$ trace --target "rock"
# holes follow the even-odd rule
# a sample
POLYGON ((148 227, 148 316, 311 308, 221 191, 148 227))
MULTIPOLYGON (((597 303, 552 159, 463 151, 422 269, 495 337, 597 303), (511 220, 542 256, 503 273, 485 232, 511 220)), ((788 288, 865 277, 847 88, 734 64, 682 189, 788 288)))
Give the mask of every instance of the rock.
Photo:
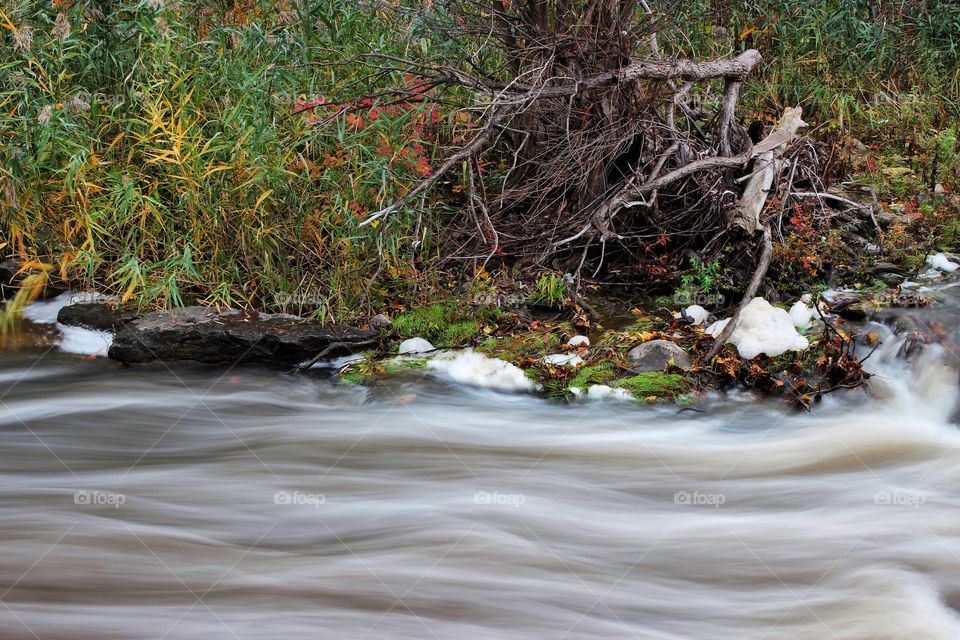
POLYGON ((575 335, 568 340, 567 345, 573 347, 586 346, 590 346, 590 341, 588 337, 583 335, 575 335))
POLYGON ((419 337, 414 337, 403 341, 399 346, 398 353, 402 355, 407 354, 415 354, 431 352, 435 350, 435 347, 428 341, 419 337))
POLYGON ((902 284, 905 280, 905 276, 897 273, 888 272, 880 274, 878 277, 885 285, 892 288, 902 284))
POLYGON ((892 209, 886 209, 875 213, 875 217, 879 225, 884 228, 899 224, 905 225, 909 223, 909 216, 902 212, 892 209))
POLYGON ((881 275, 891 273, 900 275, 904 275, 908 272, 898 265, 888 262, 877 262, 869 269, 869 273, 876 275, 881 275))
POLYGON ((107 303, 93 303, 83 303, 66 306, 58 311, 57 320, 60 324, 101 331, 117 331, 129 322, 135 319, 137 315, 130 313, 115 312, 107 303))
POLYGON ((635 347, 628 352, 627 358, 635 369, 642 372, 662 371, 672 362, 676 366, 682 368, 689 368, 692 363, 690 357, 685 350, 669 340, 651 340, 635 347))
POLYGON ((368 325, 370 330, 377 331, 389 329, 392 325, 392 321, 388 317, 383 314, 378 314, 370 319, 368 325))
POLYGON ((187 360, 212 364, 256 364, 270 366, 288 367, 307 361, 335 343, 342 344, 328 353, 331 358, 357 352, 373 340, 375 332, 329 327, 316 322, 293 317, 241 312, 219 312, 207 307, 188 307, 181 309, 150 313, 125 325, 116 336, 109 352, 109 358, 128 364, 149 362, 154 360, 171 361, 187 360))

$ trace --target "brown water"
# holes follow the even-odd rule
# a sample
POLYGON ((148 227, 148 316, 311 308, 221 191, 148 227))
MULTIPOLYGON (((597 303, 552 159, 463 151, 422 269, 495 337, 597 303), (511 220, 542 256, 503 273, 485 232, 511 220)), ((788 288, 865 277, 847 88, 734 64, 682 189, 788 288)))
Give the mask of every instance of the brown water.
MULTIPOLYGON (((91 639, 539 638, 747 639, 953 639, 960 633, 960 457, 960 434, 951 420, 958 380, 938 347, 911 364, 896 357, 898 341, 891 336, 871 361, 880 373, 873 400, 858 392, 830 398, 808 416, 738 396, 715 399, 705 413, 615 404, 556 405, 531 396, 472 390, 425 378, 406 379, 368 392, 317 378, 290 377, 263 370, 156 366, 128 369, 36 348, 9 349, 0 359, 0 639, 91 639)), ((946 307, 920 316, 948 321, 957 311, 949 289, 943 290, 946 307)))

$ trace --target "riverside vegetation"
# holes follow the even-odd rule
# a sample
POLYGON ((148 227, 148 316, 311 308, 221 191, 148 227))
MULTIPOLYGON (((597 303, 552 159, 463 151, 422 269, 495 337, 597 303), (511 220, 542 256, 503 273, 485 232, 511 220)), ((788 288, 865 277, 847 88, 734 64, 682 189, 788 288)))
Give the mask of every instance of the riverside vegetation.
MULTIPOLYGON (((669 397, 684 403, 702 387, 734 382, 784 394, 806 406, 822 391, 859 384, 862 374, 852 350, 855 334, 836 319, 819 322, 809 351, 744 361, 731 346, 705 360, 714 340, 678 312, 695 304, 725 318, 740 299, 756 257, 737 237, 707 253, 682 249, 683 232, 638 239, 635 253, 593 245, 576 254, 531 261, 502 253, 505 243, 483 222, 473 195, 509 172, 512 150, 497 147, 461 164, 395 214, 361 224, 405 195, 476 134, 483 122, 461 93, 423 82, 423 69, 411 64, 375 65, 376 60, 442 60, 463 45, 433 28, 457 3, 209 2, 7 2, 0 4, 0 214, 0 245, 21 291, 11 310, 63 286, 111 294, 117 306, 140 311, 189 305, 294 313, 325 323, 364 325, 379 313, 393 321, 378 347, 342 372, 348 381, 366 381, 428 363, 422 355, 394 360, 396 340, 421 336, 438 348, 467 347, 517 365, 548 394, 566 396, 592 385, 627 390, 637 399, 669 397), (626 356, 631 348, 657 339, 677 343, 693 356, 693 365, 638 372, 626 356), (583 360, 572 367, 543 360, 560 352, 583 360), (593 345, 566 345, 578 334, 590 334, 593 345)), ((800 295, 848 286, 870 292, 880 305, 905 303, 890 287, 924 268, 927 255, 960 250, 957 187, 960 183, 960 8, 949 2, 759 2, 746 7, 731 2, 666 3, 649 16, 629 2, 644 39, 654 32, 663 55, 696 59, 728 58, 755 47, 765 60, 741 82, 737 120, 745 129, 768 130, 786 106, 802 105, 819 182, 813 197, 774 192, 765 205, 775 236, 762 294, 789 307, 800 295)), ((724 94, 711 84, 693 91, 694 125, 705 127, 724 94)), ((476 62, 496 76, 505 60, 494 54, 476 62)))

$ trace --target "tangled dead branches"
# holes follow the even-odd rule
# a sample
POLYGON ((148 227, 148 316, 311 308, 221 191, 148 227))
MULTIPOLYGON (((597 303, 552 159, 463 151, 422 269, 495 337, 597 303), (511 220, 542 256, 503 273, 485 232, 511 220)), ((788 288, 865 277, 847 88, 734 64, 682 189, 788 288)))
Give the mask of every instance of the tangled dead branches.
MULTIPOLYGON (((761 61, 761 53, 751 49, 729 58, 701 61, 665 57, 657 38, 669 27, 669 6, 655 12, 642 0, 442 0, 419 10, 421 28, 452 43, 443 60, 402 59, 370 54, 366 61, 377 73, 398 72, 417 78, 416 91, 445 91, 478 116, 472 134, 404 198, 369 216, 363 224, 381 220, 412 204, 454 170, 466 172, 469 216, 459 227, 485 249, 487 260, 502 255, 538 263, 552 261, 577 274, 588 263, 596 274, 606 265, 628 264, 648 274, 658 274, 680 263, 685 252, 714 256, 732 236, 753 244, 768 194, 781 186, 782 169, 792 166, 790 183, 808 157, 793 153, 792 162, 784 161, 802 121, 798 110, 789 110, 765 139, 753 141, 735 117, 741 83, 761 61)), ((395 87, 377 95, 399 99, 410 89, 395 87)))

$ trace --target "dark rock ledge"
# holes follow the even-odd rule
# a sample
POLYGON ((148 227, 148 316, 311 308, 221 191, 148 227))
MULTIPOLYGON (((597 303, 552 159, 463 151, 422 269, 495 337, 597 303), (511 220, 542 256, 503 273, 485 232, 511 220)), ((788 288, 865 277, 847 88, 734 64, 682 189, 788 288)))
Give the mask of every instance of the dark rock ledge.
POLYGON ((373 343, 376 333, 357 329, 333 327, 291 316, 262 314, 239 311, 218 312, 208 307, 188 307, 181 309, 151 313, 123 325, 109 350, 109 358, 128 364, 143 363, 155 360, 168 361, 193 361, 212 364, 252 364, 283 367, 290 367, 311 359, 323 350, 330 349, 326 356, 331 358, 357 352, 373 343))

